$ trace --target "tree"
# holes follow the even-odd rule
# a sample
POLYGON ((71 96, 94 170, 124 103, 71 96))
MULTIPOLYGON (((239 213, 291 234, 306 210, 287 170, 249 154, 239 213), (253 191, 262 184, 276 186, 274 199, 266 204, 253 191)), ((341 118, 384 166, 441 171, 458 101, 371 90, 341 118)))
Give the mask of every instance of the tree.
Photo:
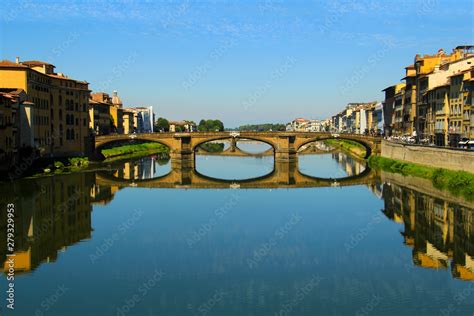
POLYGON ((222 121, 218 120, 206 120, 202 119, 199 123, 198 127, 198 131, 209 131, 213 132, 216 131, 224 131, 224 125, 222 121))
POLYGON ((203 119, 201 119, 197 128, 199 132, 207 131, 207 125, 205 120, 203 119))
POLYGON ((274 124, 270 123, 263 123, 265 124, 260 124, 244 125, 239 127, 240 132, 241 131, 256 131, 260 132, 265 131, 285 131, 287 127, 283 124, 278 123, 274 124))
POLYGON ((159 118, 158 118, 155 124, 155 129, 161 131, 169 131, 169 123, 167 119, 161 117, 159 118))

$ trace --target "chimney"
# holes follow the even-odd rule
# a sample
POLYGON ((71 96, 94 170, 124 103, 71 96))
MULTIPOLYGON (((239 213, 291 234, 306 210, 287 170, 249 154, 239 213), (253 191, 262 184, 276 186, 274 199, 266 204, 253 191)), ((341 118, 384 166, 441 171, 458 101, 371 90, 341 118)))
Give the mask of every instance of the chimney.
POLYGON ((19 64, 20 62, 20 57, 17 56, 16 59, 16 64, 19 64))

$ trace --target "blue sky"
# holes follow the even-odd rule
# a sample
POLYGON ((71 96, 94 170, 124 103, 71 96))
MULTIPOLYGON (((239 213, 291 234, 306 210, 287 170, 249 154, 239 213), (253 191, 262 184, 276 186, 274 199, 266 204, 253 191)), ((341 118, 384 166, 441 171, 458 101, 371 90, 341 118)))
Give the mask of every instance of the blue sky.
POLYGON ((58 1, 5 1, 0 18, 0 59, 44 60, 55 64, 58 70, 75 79, 88 80, 91 90, 111 92, 117 89, 126 106, 152 105, 156 114, 173 120, 184 119, 219 118, 229 127, 247 123, 286 122, 296 117, 324 118, 340 110, 348 103, 383 99, 382 89, 404 77, 403 68, 412 62, 416 53, 435 53, 440 47, 450 52, 455 46, 474 43, 473 2, 468 0, 449 1, 433 0, 405 0, 287 1, 266 0, 258 2, 194 1, 78 1, 72 4, 58 1))

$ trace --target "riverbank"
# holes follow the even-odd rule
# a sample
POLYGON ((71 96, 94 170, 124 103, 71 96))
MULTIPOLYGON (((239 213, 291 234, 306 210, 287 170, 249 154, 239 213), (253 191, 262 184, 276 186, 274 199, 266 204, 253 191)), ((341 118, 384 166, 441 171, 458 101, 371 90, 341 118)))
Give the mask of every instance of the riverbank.
POLYGON ((102 154, 107 158, 102 162, 90 163, 87 157, 78 157, 49 160, 37 161, 31 171, 23 177, 39 177, 57 174, 67 174, 91 169, 95 170, 98 166, 120 160, 138 158, 156 154, 161 156, 159 158, 164 160, 169 158, 169 148, 159 143, 141 143, 139 144, 134 144, 121 146, 102 150, 102 154))
POLYGON ((160 153, 163 154, 169 154, 169 148, 159 143, 142 143, 140 144, 134 144, 121 146, 102 150, 102 153, 105 157, 107 159, 113 158, 119 156, 137 154, 141 155, 154 154, 160 153))
POLYGON ((366 150, 365 147, 357 142, 349 140, 329 139, 322 141, 327 145, 333 147, 338 148, 351 154, 359 158, 365 158, 366 154, 366 150))
POLYGON ((455 171, 407 162, 387 158, 379 156, 371 156, 368 160, 370 168, 401 174, 407 176, 413 176, 431 180, 431 181, 435 188, 447 190, 452 194, 456 196, 460 195, 469 200, 474 200, 474 174, 464 171, 455 171))
POLYGON ((474 151, 457 148, 428 146, 416 144, 412 144, 398 143, 386 140, 382 140, 381 147, 381 157, 423 165, 435 168, 441 168, 456 171, 463 171, 474 174, 474 151))

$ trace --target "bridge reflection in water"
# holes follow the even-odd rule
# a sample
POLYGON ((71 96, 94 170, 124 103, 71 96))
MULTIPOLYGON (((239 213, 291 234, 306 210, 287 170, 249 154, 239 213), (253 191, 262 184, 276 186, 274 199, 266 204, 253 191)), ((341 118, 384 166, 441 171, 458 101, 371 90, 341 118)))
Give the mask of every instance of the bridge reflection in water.
MULTIPOLYGON (((275 161, 273 171, 263 176, 240 180, 235 180, 221 179, 207 176, 198 172, 194 166, 184 166, 180 163, 174 164, 172 159, 171 164, 171 171, 167 174, 156 178, 130 177, 131 174, 141 174, 137 165, 133 171, 122 171, 122 169, 113 169, 108 172, 98 172, 96 176, 96 180, 99 185, 110 186, 125 187, 129 186, 151 188, 178 188, 211 189, 240 188, 244 189, 273 188, 294 188, 348 186, 365 184, 375 178, 375 173, 368 168, 364 168, 360 173, 356 173, 355 169, 348 169, 348 177, 334 178, 319 178, 304 174, 298 170, 298 161, 275 161), (119 177, 123 174, 128 175, 125 177, 119 177)), ((129 169, 130 165, 125 164, 125 169, 129 169)), ((340 163, 344 162, 341 157, 340 163)))

